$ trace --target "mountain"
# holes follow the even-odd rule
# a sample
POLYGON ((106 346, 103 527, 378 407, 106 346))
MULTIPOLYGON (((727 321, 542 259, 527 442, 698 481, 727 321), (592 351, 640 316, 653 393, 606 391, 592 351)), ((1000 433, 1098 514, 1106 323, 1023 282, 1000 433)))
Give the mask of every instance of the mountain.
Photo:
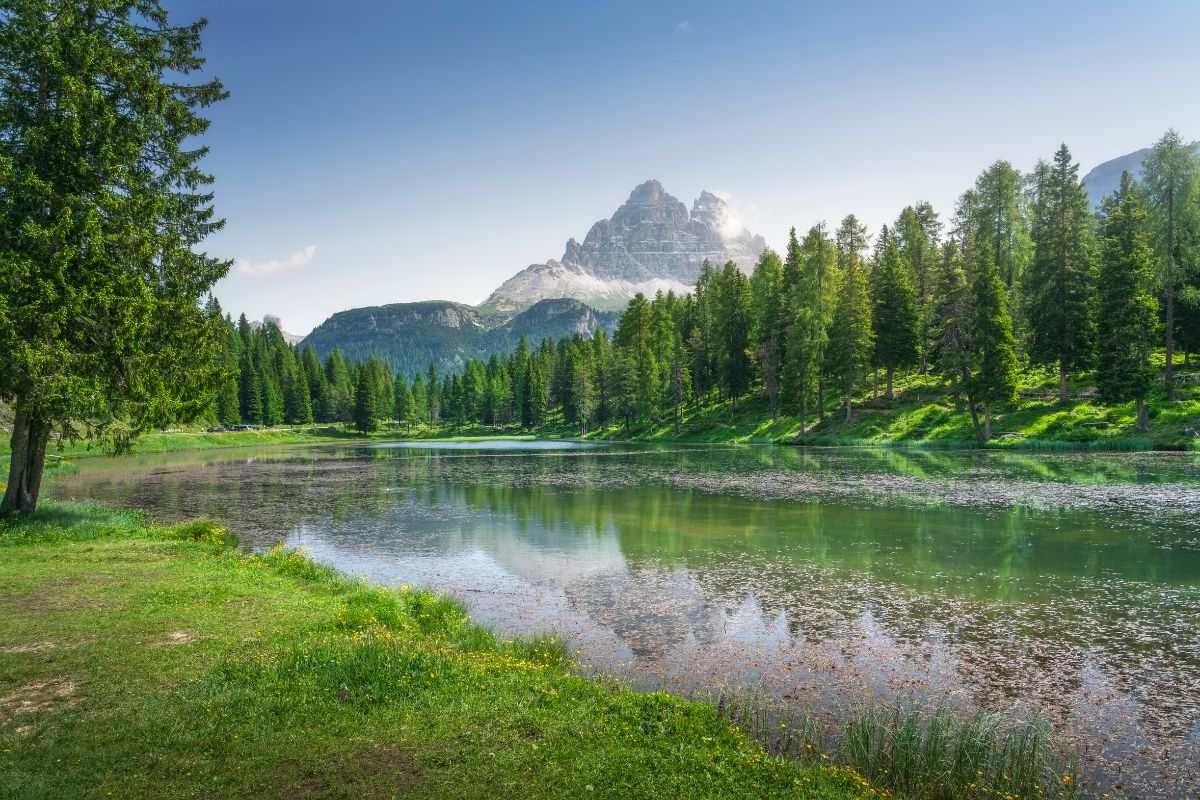
MULTIPOLYGON (((1093 211, 1097 210, 1103 198, 1115 192, 1119 187, 1121 174, 1127 170, 1138 180, 1142 179, 1144 159, 1151 153, 1151 148, 1147 147, 1099 164, 1085 175, 1082 182, 1088 193, 1093 211)), ((1193 152, 1200 156, 1200 141, 1192 144, 1193 152)))
POLYGON ((411 376, 426 369, 433 361, 443 373, 457 371, 468 358, 487 358, 494 353, 505 353, 515 348, 521 336, 527 336, 532 347, 545 338, 555 339, 576 333, 591 334, 600 327, 611 333, 619 315, 614 312, 599 312, 577 300, 566 298, 541 300, 510 319, 485 314, 473 306, 444 301, 402 303, 352 309, 335 314, 316 328, 303 340, 302 345, 312 345, 322 359, 337 346, 351 360, 361 360, 372 354, 384 358, 396 369, 411 376))
POLYGON ((283 339, 289 344, 293 345, 302 341, 306 337, 296 334, 290 333, 284 330, 281 318, 275 315, 266 314, 261 321, 250 321, 251 329, 256 329, 264 324, 273 324, 279 329, 283 339))
POLYGON ((657 180, 649 180, 634 189, 627 200, 611 217, 594 223, 581 244, 574 238, 567 240, 562 258, 528 266, 497 288, 479 308, 486 313, 504 316, 514 314, 545 298, 572 297, 601 310, 619 310, 637 291, 652 296, 657 290, 691 291, 705 259, 718 266, 731 259, 748 272, 766 245, 762 237, 746 232, 723 199, 704 190, 689 209, 666 191, 657 180))
POLYGON ((523 335, 534 345, 544 339, 615 328, 620 311, 637 291, 651 296, 658 290, 690 293, 706 258, 717 267, 731 259, 748 272, 766 245, 762 237, 745 231, 723 198, 704 190, 689 209, 653 179, 637 186, 611 218, 595 222, 581 244, 573 238, 567 241, 562 259, 531 265, 506 281, 479 307, 444 301, 405 303, 352 309, 334 314, 302 340, 323 358, 336 347, 356 361, 373 354, 388 360, 394 368, 411 375, 426 368, 432 360, 443 372, 458 370, 467 358, 484 358, 513 349, 523 335))

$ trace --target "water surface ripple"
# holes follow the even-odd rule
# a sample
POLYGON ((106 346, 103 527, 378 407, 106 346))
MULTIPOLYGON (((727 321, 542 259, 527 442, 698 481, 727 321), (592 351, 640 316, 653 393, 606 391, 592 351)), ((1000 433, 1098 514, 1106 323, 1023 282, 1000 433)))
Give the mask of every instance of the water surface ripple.
POLYGON ((1200 796, 1200 462, 1195 456, 977 453, 759 447, 574 446, 495 442, 217 451, 90 460, 51 487, 58 496, 90 497, 149 509, 167 519, 205 514, 224 519, 253 548, 281 542, 309 548, 322 561, 381 582, 425 584, 463 599, 477 619, 509 635, 556 631, 569 639, 586 668, 625 676, 639 685, 701 690, 746 685, 832 719, 851 705, 911 698, 1046 718, 1080 747, 1093 791, 1114 790, 1125 796, 1200 796))

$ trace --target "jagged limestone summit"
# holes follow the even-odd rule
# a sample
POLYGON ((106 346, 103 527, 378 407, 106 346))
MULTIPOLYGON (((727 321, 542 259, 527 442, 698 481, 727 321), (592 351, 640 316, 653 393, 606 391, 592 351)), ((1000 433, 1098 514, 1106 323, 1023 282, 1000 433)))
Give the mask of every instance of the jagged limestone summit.
MULTIPOLYGON (((445 301, 431 301, 352 309, 334 314, 303 340, 323 357, 336 346, 353 359, 378 354, 409 375, 425 369, 431 361, 444 370, 457 368, 468 358, 509 351, 523 334, 534 344, 545 338, 555 338, 575 332, 590 333, 601 327, 613 331, 617 313, 638 291, 650 297, 657 291, 690 292, 706 259, 717 267, 731 260, 748 273, 766 245, 764 238, 746 230, 722 196, 703 190, 690 207, 666 191, 659 181, 651 179, 637 186, 609 218, 594 222, 582 242, 569 237, 561 257, 525 267, 497 287, 479 307, 445 301)), ((1123 169, 1140 176, 1148 148, 1129 153, 1095 166, 1082 180, 1094 208, 1117 187, 1123 169)))
POLYGON ((582 243, 569 238, 562 259, 531 265, 501 284, 479 308, 441 300, 352 309, 332 315, 303 340, 323 357, 336 346, 353 359, 377 354, 410 375, 435 362, 441 370, 455 370, 468 358, 482 358, 514 348, 522 335, 535 344, 544 339, 614 328, 618 312, 638 291, 650 296, 659 291, 690 292, 706 259, 718 267, 731 259, 748 273, 766 245, 763 237, 746 232, 723 198, 703 190, 690 209, 653 179, 640 184, 610 218, 594 223, 582 243))
POLYGON ((601 310, 618 310, 639 291, 649 296, 660 290, 691 291, 705 259, 718 266, 731 259, 748 272, 766 245, 764 238, 746 231, 723 199, 708 191, 702 191, 689 212, 685 204, 667 192, 657 180, 648 180, 634 189, 625 203, 609 218, 594 223, 581 244, 574 237, 567 241, 562 258, 526 267, 495 290, 480 308, 486 312, 501 315, 513 314, 545 298, 572 297, 601 310))

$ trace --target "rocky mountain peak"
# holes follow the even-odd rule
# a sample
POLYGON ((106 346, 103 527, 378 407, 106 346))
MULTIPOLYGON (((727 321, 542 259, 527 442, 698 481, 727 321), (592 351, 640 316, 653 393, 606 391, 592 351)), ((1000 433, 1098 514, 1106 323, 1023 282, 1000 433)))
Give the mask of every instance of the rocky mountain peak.
POLYGON ((639 184, 611 217, 593 223, 582 243, 573 238, 567 240, 561 260, 531 265, 497 288, 484 304, 487 311, 506 314, 521 310, 542 299, 570 297, 603 309, 619 309, 637 292, 652 294, 658 290, 691 291, 705 259, 719 265, 731 259, 748 272, 766 244, 762 237, 747 233, 726 201, 713 192, 705 191, 693 202, 692 209, 666 191, 659 181, 652 179, 639 184))
POLYGON ((654 179, 649 179, 636 187, 631 191, 627 204, 657 204, 665 197, 669 197, 658 180, 654 179))

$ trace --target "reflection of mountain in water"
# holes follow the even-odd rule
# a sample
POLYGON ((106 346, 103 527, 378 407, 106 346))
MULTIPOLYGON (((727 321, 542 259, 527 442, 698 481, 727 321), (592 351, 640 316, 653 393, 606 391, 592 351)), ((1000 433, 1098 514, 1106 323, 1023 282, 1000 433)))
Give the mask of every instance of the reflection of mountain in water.
POLYGON ((886 452, 824 453, 758 448, 735 450, 524 455, 381 451, 317 451, 271 460, 220 457, 198 464, 86 471, 70 481, 74 491, 94 497, 118 498, 174 516, 219 515, 258 546, 288 535, 334 565, 390 582, 421 582, 464 597, 481 620, 513 634, 560 629, 591 664, 691 686, 746 681, 810 706, 948 692, 960 703, 1007 709, 1017 702, 1074 730, 1089 731, 1109 754, 1136 741, 1185 760, 1200 717, 1199 556, 1194 528, 1106 511, 1009 507, 978 512, 927 503, 791 500, 716 491, 717 480, 759 486, 886 484, 895 479, 958 484, 947 491, 963 492, 976 481, 1042 480, 1084 497, 1099 496, 1116 476, 1114 492, 1140 492, 1143 471, 1168 488, 1190 480, 1186 461, 1156 472, 1137 458, 1119 461, 886 452))

